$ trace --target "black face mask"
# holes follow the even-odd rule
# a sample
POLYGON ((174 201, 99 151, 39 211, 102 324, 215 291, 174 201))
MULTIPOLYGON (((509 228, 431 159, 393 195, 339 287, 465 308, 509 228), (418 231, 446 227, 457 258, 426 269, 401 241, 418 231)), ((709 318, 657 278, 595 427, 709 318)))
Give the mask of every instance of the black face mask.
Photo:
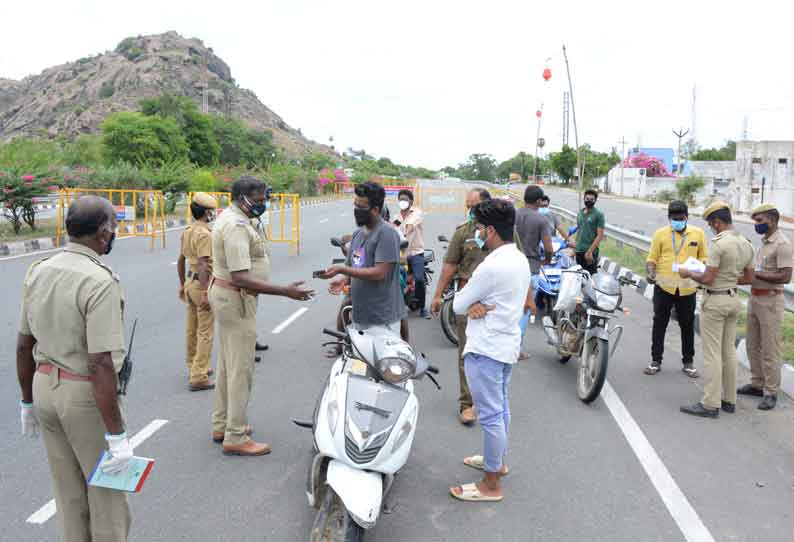
POLYGON ((116 236, 116 232, 114 231, 113 231, 109 240, 105 251, 105 255, 109 255, 111 253, 116 236))
POLYGON ((595 201, 589 200, 585 200, 584 203, 587 208, 593 208, 595 204, 595 201))
POLYGON ((354 209, 354 215, 357 226, 362 227, 370 225, 372 221, 372 217, 370 209, 363 209, 356 207, 354 209))

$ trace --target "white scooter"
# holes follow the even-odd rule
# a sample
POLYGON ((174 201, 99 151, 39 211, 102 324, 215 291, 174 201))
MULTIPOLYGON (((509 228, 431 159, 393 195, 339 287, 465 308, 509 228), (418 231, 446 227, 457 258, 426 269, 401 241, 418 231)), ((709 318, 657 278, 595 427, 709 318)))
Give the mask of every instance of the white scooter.
POLYGON ((438 369, 428 364, 423 354, 418 354, 396 334, 382 327, 359 328, 351 323, 344 334, 324 328, 324 333, 338 339, 325 345, 341 345, 343 353, 334 363, 326 385, 316 405, 312 422, 293 421, 299 426, 313 429, 314 443, 306 490, 308 501, 317 511, 309 541, 360 542, 365 531, 375 525, 396 474, 405 464, 411 449, 418 417, 418 405, 413 381, 427 375, 440 388, 430 373, 437 374, 438 369))

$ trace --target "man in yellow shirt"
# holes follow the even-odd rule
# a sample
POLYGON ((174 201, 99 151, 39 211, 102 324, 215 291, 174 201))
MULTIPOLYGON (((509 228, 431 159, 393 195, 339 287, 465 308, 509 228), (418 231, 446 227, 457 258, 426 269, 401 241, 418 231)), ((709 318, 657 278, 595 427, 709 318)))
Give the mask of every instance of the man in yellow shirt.
POLYGON ((657 230, 654 235, 646 264, 648 282, 655 285, 653 299, 654 314, 652 333, 651 364, 643 371, 648 375, 654 375, 660 371, 663 357, 665 336, 672 308, 675 307, 681 332, 683 372, 694 379, 699 376, 693 364, 694 350, 694 330, 696 299, 696 284, 690 280, 680 278, 677 268, 691 257, 705 263, 707 256, 707 248, 704 231, 696 226, 687 224, 688 216, 688 205, 682 201, 672 201, 667 208, 670 225, 657 230))

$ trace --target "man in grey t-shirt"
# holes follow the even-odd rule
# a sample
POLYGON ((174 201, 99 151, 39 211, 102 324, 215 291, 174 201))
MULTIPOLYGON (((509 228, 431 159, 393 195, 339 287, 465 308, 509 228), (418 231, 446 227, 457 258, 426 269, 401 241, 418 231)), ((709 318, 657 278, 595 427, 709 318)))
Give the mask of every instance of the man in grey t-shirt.
POLYGON ((321 278, 329 279, 337 276, 329 285, 330 292, 338 295, 349 283, 353 309, 352 322, 365 326, 379 325, 387 327, 396 333, 400 333, 400 321, 406 314, 399 278, 400 241, 398 232, 382 220, 380 213, 384 203, 385 191, 379 184, 368 182, 355 187, 354 212, 358 229, 353 236, 345 265, 334 265, 328 268, 321 278))
POLYGON ((531 185, 526 188, 524 196, 525 207, 516 211, 515 216, 515 228, 521 240, 521 244, 525 255, 528 258, 532 275, 539 273, 541 264, 539 245, 542 241, 545 254, 545 263, 550 263, 552 252, 551 236, 552 232, 548 221, 538 210, 544 192, 537 186, 531 185))

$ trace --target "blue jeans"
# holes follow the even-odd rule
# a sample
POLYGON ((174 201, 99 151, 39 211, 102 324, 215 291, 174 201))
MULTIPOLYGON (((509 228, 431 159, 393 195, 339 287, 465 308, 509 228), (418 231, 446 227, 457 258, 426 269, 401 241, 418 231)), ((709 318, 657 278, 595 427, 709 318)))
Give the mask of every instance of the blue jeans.
POLYGON ((484 433, 484 440, 483 451, 485 472, 495 473, 501 470, 503 462, 507 449, 507 437, 510 421, 510 414, 508 396, 508 388, 512 371, 512 366, 475 353, 467 353, 464 358, 466 378, 469 385, 479 421, 484 433))
POLYGON ((425 308, 426 287, 424 254, 419 254, 417 255, 408 257, 407 261, 409 269, 414 278, 415 288, 415 296, 420 310, 425 308))

